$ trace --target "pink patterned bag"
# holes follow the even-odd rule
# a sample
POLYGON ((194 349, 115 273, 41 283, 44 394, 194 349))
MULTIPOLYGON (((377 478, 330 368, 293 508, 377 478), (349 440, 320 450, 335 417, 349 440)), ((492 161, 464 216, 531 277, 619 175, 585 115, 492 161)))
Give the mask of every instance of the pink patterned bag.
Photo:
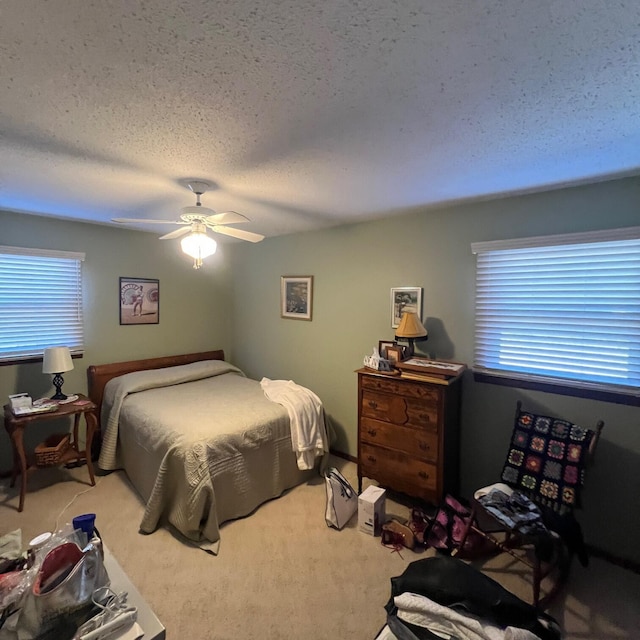
POLYGON ((437 512, 424 536, 425 545, 442 551, 449 555, 456 549, 458 558, 465 559, 472 559, 488 555, 496 550, 495 545, 474 530, 470 530, 463 549, 459 548, 465 528, 468 526, 472 511, 451 495, 447 495, 443 504, 439 507, 437 512))

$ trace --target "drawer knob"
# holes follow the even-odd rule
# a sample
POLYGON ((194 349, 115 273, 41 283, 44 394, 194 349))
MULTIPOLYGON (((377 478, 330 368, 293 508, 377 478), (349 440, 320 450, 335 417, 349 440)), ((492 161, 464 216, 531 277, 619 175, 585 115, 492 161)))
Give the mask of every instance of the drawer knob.
POLYGON ((427 473, 423 471, 420 471, 418 474, 420 478, 424 479, 425 481, 429 477, 427 473))
POLYGON ((375 437, 377 433, 377 430, 375 429, 371 428, 367 430, 367 432, 370 436, 375 437))
POLYGON ((428 422, 430 422, 430 415, 428 414, 420 414, 420 417, 421 421, 428 422))
POLYGON ((369 462, 374 463, 376 462, 376 457, 372 455, 369 455, 367 458, 369 462))
POLYGON ((420 450, 424 451, 428 451, 430 448, 428 443, 420 441, 419 444, 419 446, 420 450))
POLYGON ((370 408, 375 409, 376 409, 378 405, 377 402, 373 401, 369 401, 368 404, 370 408))

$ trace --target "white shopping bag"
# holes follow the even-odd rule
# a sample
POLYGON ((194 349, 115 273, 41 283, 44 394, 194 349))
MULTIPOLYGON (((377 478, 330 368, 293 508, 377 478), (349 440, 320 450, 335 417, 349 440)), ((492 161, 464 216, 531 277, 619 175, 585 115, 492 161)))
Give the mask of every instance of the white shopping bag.
POLYGON ((342 529, 349 521, 358 509, 358 497, 356 492, 347 480, 335 467, 331 467, 327 472, 325 477, 326 493, 326 508, 325 519, 328 526, 338 529, 342 529))

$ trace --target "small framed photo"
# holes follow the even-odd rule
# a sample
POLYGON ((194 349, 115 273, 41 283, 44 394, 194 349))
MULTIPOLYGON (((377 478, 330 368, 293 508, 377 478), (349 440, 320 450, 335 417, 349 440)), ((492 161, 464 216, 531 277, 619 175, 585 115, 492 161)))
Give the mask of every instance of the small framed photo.
POLYGON ((392 328, 396 328, 399 326, 403 312, 407 311, 416 312, 420 318, 422 314, 422 288, 418 287, 398 287, 396 288, 391 288, 391 312, 392 328))
POLYGON ((159 279, 124 277, 119 277, 119 291, 120 325, 126 325, 159 324, 159 279))
POLYGON ((395 365, 403 360, 403 356, 404 350, 402 346, 396 345, 398 346, 392 346, 387 348, 386 352, 387 354, 387 358, 391 363, 395 365))
POLYGON ((393 341, 379 341, 378 350, 380 357, 387 359, 387 348, 397 346, 397 342, 393 341))
POLYGON ((281 276, 281 317, 295 319, 311 321, 312 317, 313 285, 313 276, 281 276))

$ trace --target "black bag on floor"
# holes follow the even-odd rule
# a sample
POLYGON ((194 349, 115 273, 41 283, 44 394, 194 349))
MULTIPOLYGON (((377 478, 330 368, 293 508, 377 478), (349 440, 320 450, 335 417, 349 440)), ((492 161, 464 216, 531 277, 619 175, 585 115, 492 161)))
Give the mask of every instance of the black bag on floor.
POLYGON ((394 614, 394 597, 402 593, 409 592, 424 596, 443 606, 455 605, 487 622, 503 628, 510 626, 522 628, 530 631, 542 640, 561 640, 560 628, 556 620, 547 614, 539 611, 507 590, 498 583, 470 565, 459 559, 445 556, 437 556, 411 562, 399 577, 391 578, 391 597, 385 608, 388 614, 394 614))

